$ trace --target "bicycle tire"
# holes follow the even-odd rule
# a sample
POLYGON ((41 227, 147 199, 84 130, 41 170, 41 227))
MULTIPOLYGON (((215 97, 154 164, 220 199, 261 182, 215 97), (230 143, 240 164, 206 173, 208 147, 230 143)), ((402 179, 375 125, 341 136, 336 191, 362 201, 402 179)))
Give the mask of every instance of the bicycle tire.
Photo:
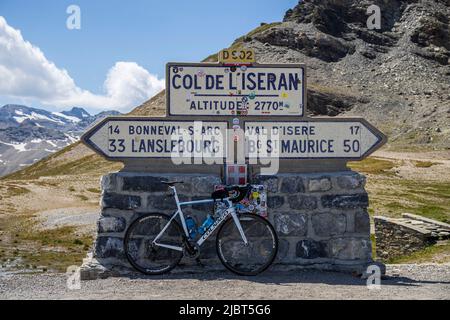
POLYGON ((278 250, 278 237, 271 223, 267 220, 256 214, 241 214, 239 219, 243 228, 249 244, 253 248, 241 249, 237 248, 236 244, 246 247, 239 233, 232 217, 228 218, 219 228, 216 239, 216 249, 219 259, 226 268, 236 274, 247 276, 254 276, 266 270, 272 264, 276 257, 278 250), (252 219, 263 225, 268 233, 266 236, 271 238, 264 239, 264 235, 256 230, 252 234, 243 219, 252 219), (270 253, 260 265, 253 269, 250 268, 251 264, 249 257, 251 256, 253 260, 259 261, 255 253, 270 248, 270 253), (239 267, 238 261, 233 261, 233 255, 237 256, 241 255, 244 263, 247 259, 247 266, 239 267), (226 253, 227 245, 230 252, 226 253), (232 229, 234 235, 229 234, 232 229), (265 241, 264 248, 261 247, 265 241), (258 241, 260 242, 258 246, 258 241))
MULTIPOLYGON (((177 266, 183 256, 183 252, 157 246, 150 244, 159 233, 165 225, 169 222, 170 218, 168 215, 159 213, 151 213, 137 218, 127 229, 124 240, 124 246, 125 254, 129 262, 135 269, 144 274, 151 275, 158 275, 167 273, 177 266), (152 268, 150 264, 145 266, 135 260, 144 260, 143 254, 148 255, 148 261, 154 260, 158 257, 167 258, 169 263, 163 263, 162 267, 152 268), (139 241, 139 236, 135 239, 132 238, 136 231, 142 231, 141 233, 151 232, 150 239, 146 242, 139 241), (150 222, 150 225, 146 227, 142 225, 145 222, 150 222), (139 230, 140 226, 143 230, 139 230)), ((163 235, 172 238, 162 238, 159 242, 183 247, 183 243, 182 230, 179 224, 176 220, 172 220, 170 225, 163 235)))

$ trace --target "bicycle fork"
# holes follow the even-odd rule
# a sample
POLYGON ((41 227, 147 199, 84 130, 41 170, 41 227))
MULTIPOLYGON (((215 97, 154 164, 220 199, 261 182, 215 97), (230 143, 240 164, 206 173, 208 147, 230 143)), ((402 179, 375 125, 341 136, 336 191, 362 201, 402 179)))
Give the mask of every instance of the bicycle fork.
POLYGON ((248 246, 248 241, 246 237, 242 228, 242 226, 239 220, 239 218, 234 207, 230 208, 232 209, 231 215, 236 226, 240 234, 245 245, 248 246))

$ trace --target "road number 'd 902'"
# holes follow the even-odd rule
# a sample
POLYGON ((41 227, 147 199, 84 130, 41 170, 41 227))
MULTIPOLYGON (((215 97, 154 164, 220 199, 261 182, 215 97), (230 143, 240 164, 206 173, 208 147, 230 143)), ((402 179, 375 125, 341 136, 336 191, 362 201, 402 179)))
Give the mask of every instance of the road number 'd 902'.
POLYGON ((110 152, 117 152, 121 153, 125 151, 125 140, 123 139, 109 139, 108 145, 109 143, 108 150, 110 152))
POLYGON ((247 61, 253 61, 254 59, 254 52, 251 50, 247 50, 241 49, 243 50, 223 50, 222 53, 222 59, 226 61, 226 60, 247 61))

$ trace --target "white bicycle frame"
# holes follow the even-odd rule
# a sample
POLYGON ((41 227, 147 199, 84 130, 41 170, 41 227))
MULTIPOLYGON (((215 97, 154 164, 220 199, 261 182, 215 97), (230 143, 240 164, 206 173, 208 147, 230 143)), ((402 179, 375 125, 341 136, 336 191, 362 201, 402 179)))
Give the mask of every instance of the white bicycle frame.
MULTIPOLYGON (((188 239, 189 237, 189 232, 187 228, 185 218, 181 207, 190 205, 212 203, 216 200, 213 199, 197 200, 196 201, 180 202, 177 193, 175 186, 168 186, 173 190, 175 199, 177 206, 177 211, 174 213, 169 221, 155 238, 152 243, 157 246, 164 247, 170 249, 179 251, 183 251, 183 247, 175 246, 161 243, 157 242, 167 229, 172 221, 179 215, 182 223, 182 227, 185 234, 188 239)), ((248 242, 241 225, 238 216, 230 198, 224 198, 228 206, 227 210, 213 223, 199 239, 196 243, 199 247, 203 244, 220 224, 225 221, 227 217, 231 215, 236 226, 242 238, 243 241, 247 246, 248 242)))

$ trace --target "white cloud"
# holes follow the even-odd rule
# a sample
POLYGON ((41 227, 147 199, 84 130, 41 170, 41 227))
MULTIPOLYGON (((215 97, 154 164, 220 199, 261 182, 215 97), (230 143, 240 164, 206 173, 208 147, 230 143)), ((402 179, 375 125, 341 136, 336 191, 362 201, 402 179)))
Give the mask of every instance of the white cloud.
POLYGON ((62 107, 80 106, 97 110, 114 109, 121 111, 127 111, 145 101, 164 88, 164 81, 151 74, 145 69, 134 62, 118 62, 109 70, 104 83, 104 94, 96 94, 78 87, 65 69, 58 68, 54 63, 48 60, 40 49, 24 39, 20 32, 8 25, 4 17, 0 16, 0 96, 15 98, 24 101, 28 100, 37 101, 45 105, 62 107))

